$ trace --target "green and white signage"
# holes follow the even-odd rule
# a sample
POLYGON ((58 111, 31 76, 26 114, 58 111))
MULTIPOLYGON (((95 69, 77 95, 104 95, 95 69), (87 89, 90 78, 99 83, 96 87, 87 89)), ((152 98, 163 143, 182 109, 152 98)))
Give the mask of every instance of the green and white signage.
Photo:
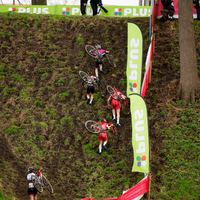
POLYGON ((149 173, 149 134, 148 119, 148 115, 146 103, 145 101, 140 95, 136 94, 132 94, 131 96, 130 94, 131 110, 132 130, 132 143, 134 155, 134 161, 132 169, 132 172, 136 172, 149 173))
POLYGON ((127 54, 127 69, 126 73, 127 77, 127 95, 129 98, 129 95, 134 93, 139 94, 141 94, 142 74, 143 54, 143 38, 142 33, 140 29, 137 24, 129 22, 128 23, 128 35, 127 54))
MULTIPOLYGON (((0 8, 0 12, 15 13, 20 13, 41 14, 48 14, 59 15, 68 16, 75 15, 80 16, 81 14, 80 10, 80 6, 74 5, 66 5, 46 6, 37 6, 13 5, 1 5, 0 8)), ((101 10, 99 13, 100 16, 117 17, 150 17, 150 14, 151 10, 150 6, 140 6, 142 7, 136 6, 106 6, 104 7, 108 10, 108 14, 101 10)), ((86 8, 86 16, 91 16, 92 14, 92 10, 90 5, 89 4, 86 8)))

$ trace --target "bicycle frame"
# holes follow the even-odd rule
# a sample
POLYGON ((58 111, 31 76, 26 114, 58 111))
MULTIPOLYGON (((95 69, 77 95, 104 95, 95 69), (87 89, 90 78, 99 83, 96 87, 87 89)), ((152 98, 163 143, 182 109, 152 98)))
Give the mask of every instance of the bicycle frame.
MULTIPOLYGON (((102 129, 97 126, 100 126, 101 128, 101 122, 98 123, 94 125, 93 124, 94 128, 98 129, 96 130, 102 130, 98 133, 100 134, 108 130, 108 128, 106 129, 102 129)), ((108 126, 112 127, 112 131, 115 136, 113 128, 114 127, 113 124, 106 123, 108 124, 108 126)))

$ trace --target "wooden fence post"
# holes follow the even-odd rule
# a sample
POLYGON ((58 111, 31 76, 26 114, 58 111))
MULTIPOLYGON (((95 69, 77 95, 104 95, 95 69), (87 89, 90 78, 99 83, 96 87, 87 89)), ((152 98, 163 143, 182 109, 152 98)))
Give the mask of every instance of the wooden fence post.
POLYGON ((147 194, 148 200, 150 200, 150 193, 151 181, 151 174, 149 174, 149 190, 147 194))

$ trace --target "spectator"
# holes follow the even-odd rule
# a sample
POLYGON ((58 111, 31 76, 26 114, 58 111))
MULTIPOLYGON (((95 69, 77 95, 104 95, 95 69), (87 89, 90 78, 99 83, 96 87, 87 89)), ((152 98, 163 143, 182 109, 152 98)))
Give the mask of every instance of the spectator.
POLYGON ((98 5, 101 1, 102 0, 90 0, 90 2, 93 12, 93 16, 97 15, 98 5))
POLYGON ((200 0, 193 0, 194 5, 195 4, 194 8, 195 7, 197 11, 197 19, 200 20, 200 10, 199 3, 200 5, 200 0))
POLYGON ((86 10, 87 0, 81 0, 80 4, 81 2, 81 7, 80 5, 81 9, 81 14, 84 15, 86 14, 86 10))
POLYGON ((162 16, 163 16, 163 20, 165 21, 169 19, 173 19, 174 11, 174 7, 173 0, 161 0, 162 4, 164 8, 165 9, 161 10, 162 16))

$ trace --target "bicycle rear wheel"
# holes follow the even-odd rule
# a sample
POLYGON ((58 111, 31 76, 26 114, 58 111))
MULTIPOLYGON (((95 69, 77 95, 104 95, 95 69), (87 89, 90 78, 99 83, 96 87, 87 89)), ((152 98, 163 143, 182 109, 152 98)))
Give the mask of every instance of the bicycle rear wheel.
POLYGON ((109 85, 107 86, 107 90, 110 96, 112 96, 112 98, 114 98, 116 100, 120 100, 121 99, 115 90, 109 85))
POLYGON ((122 111, 124 115, 129 115, 130 113, 130 98, 125 97, 127 98, 125 100, 121 100, 123 101, 122 106, 122 111))
POLYGON ((86 120, 85 126, 87 130, 91 133, 100 133, 101 131, 101 129, 100 124, 94 121, 90 120, 88 120, 87 122, 86 120))
POLYGON ((39 192, 43 192, 43 188, 41 184, 41 182, 38 176, 34 175, 31 176, 32 183, 33 181, 34 186, 37 190, 39 192))
POLYGON ((105 84, 104 80, 101 80, 98 85, 99 87, 99 92, 100 92, 102 97, 106 96, 107 92, 106 82, 105 84))
POLYGON ((112 67, 116 68, 116 64, 115 63, 109 54, 106 54, 106 57, 108 61, 112 67))
POLYGON ((117 146, 119 141, 119 136, 117 130, 117 128, 114 124, 112 127, 111 133, 109 134, 109 138, 110 138, 112 142, 111 143, 112 145, 117 146))
POLYGON ((53 188, 47 178, 43 175, 42 174, 43 184, 44 182, 44 187, 46 187, 50 193, 53 193, 53 188))
POLYGON ((96 53, 96 49, 91 45, 86 45, 85 48, 86 51, 91 57, 96 58, 97 57, 96 53))
POLYGON ((89 75, 85 72, 81 71, 79 71, 79 75, 82 79, 84 81, 89 81, 87 80, 91 79, 89 75))

